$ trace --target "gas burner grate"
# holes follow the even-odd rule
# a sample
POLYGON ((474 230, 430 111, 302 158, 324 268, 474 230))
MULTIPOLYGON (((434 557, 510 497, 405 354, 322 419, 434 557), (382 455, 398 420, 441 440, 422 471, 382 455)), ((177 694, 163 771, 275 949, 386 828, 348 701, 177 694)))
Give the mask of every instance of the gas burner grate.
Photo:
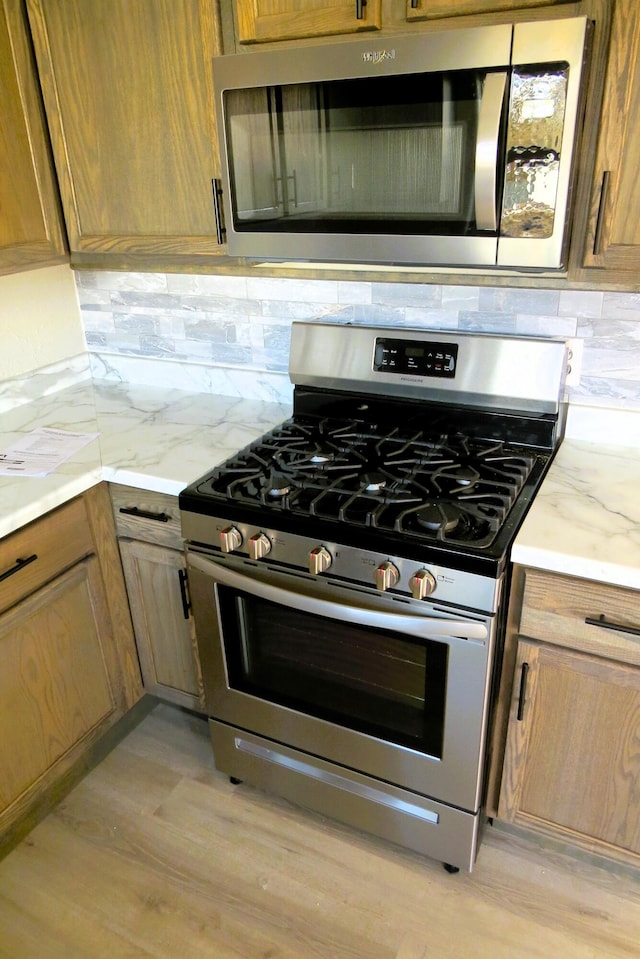
POLYGON ((253 505, 318 519, 402 534, 412 539, 481 547, 490 546, 506 519, 536 461, 536 454, 497 440, 472 437, 459 433, 447 434, 395 427, 385 432, 376 425, 328 418, 293 417, 212 472, 201 488, 205 495, 246 505, 253 505))

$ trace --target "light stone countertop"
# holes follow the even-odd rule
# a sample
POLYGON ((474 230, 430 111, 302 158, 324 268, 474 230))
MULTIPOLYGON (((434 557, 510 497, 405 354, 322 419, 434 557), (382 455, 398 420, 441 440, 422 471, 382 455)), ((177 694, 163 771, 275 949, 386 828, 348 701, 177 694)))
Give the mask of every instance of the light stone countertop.
MULTIPOLYGON (((109 384, 103 381, 86 380, 1 414, 0 452, 39 425, 100 434, 98 438, 46 478, 0 477, 0 537, 12 532, 103 480, 177 496, 182 488, 291 414, 288 404, 142 386, 109 384)), ((565 439, 515 540, 512 561, 525 565, 622 586, 640 589, 640 434, 626 446, 584 441, 579 432, 565 439)), ((588 416, 586 423, 592 440, 594 419, 588 416)), ((602 433, 615 438, 606 421, 602 433)), ((624 432, 629 443, 628 422, 624 432)), ((633 417, 634 430, 640 418, 633 417)))
POLYGON ((168 494, 177 495, 183 487, 290 415, 290 405, 142 386, 114 385, 87 380, 3 413, 1 419, 0 452, 37 427, 50 427, 90 433, 99 432, 100 436, 46 478, 0 477, 0 537, 11 533, 103 480, 168 494))

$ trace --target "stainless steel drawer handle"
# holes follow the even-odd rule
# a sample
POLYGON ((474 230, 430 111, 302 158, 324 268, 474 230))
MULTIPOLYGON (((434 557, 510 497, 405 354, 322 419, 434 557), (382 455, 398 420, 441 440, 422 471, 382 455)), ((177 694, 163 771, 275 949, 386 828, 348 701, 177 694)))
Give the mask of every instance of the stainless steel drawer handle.
POLYGON ((612 622, 606 620, 605 614, 600 614, 599 618, 585 617, 585 624, 596 626, 600 628, 607 629, 620 632, 640 638, 640 627, 630 627, 612 622))
POLYGON ((170 520, 170 516, 165 513, 156 513, 149 511, 142 510, 137 507, 121 507, 119 511, 121 514, 130 515, 138 518, 152 520, 165 523, 170 520))
POLYGON ((25 559, 17 559, 13 567, 0 574, 0 583, 16 573, 27 565, 37 560, 38 558, 37 554, 33 554, 25 559))

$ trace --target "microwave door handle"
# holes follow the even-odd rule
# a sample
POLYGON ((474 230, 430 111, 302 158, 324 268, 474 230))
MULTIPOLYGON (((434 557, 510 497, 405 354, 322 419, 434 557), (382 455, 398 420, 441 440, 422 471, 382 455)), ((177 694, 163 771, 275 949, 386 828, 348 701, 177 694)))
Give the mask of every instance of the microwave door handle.
POLYGON ((506 72, 488 73, 485 79, 478 121, 478 129, 475 164, 475 208, 476 226, 480 230, 496 231, 498 226, 497 217, 496 190, 499 138, 507 74, 506 72))
POLYGON ((488 635, 487 626, 482 622, 462 620, 442 619, 384 612, 359 606, 350 606, 294 592, 256 580, 217 564, 197 554, 188 553, 188 565, 212 577, 217 583, 247 592, 254 596, 308 613, 379 629, 385 628, 423 639, 434 637, 455 637, 474 640, 485 640, 488 635))

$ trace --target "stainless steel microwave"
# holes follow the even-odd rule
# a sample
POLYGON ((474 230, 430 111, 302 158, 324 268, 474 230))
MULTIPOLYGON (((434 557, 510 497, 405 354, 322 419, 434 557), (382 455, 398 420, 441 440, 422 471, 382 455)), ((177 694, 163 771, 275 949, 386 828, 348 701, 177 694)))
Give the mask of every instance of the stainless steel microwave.
POLYGON ((443 31, 218 57, 213 62, 222 163, 222 192, 228 253, 258 259, 553 271, 564 269, 570 218, 570 201, 589 24, 584 17, 443 31))

